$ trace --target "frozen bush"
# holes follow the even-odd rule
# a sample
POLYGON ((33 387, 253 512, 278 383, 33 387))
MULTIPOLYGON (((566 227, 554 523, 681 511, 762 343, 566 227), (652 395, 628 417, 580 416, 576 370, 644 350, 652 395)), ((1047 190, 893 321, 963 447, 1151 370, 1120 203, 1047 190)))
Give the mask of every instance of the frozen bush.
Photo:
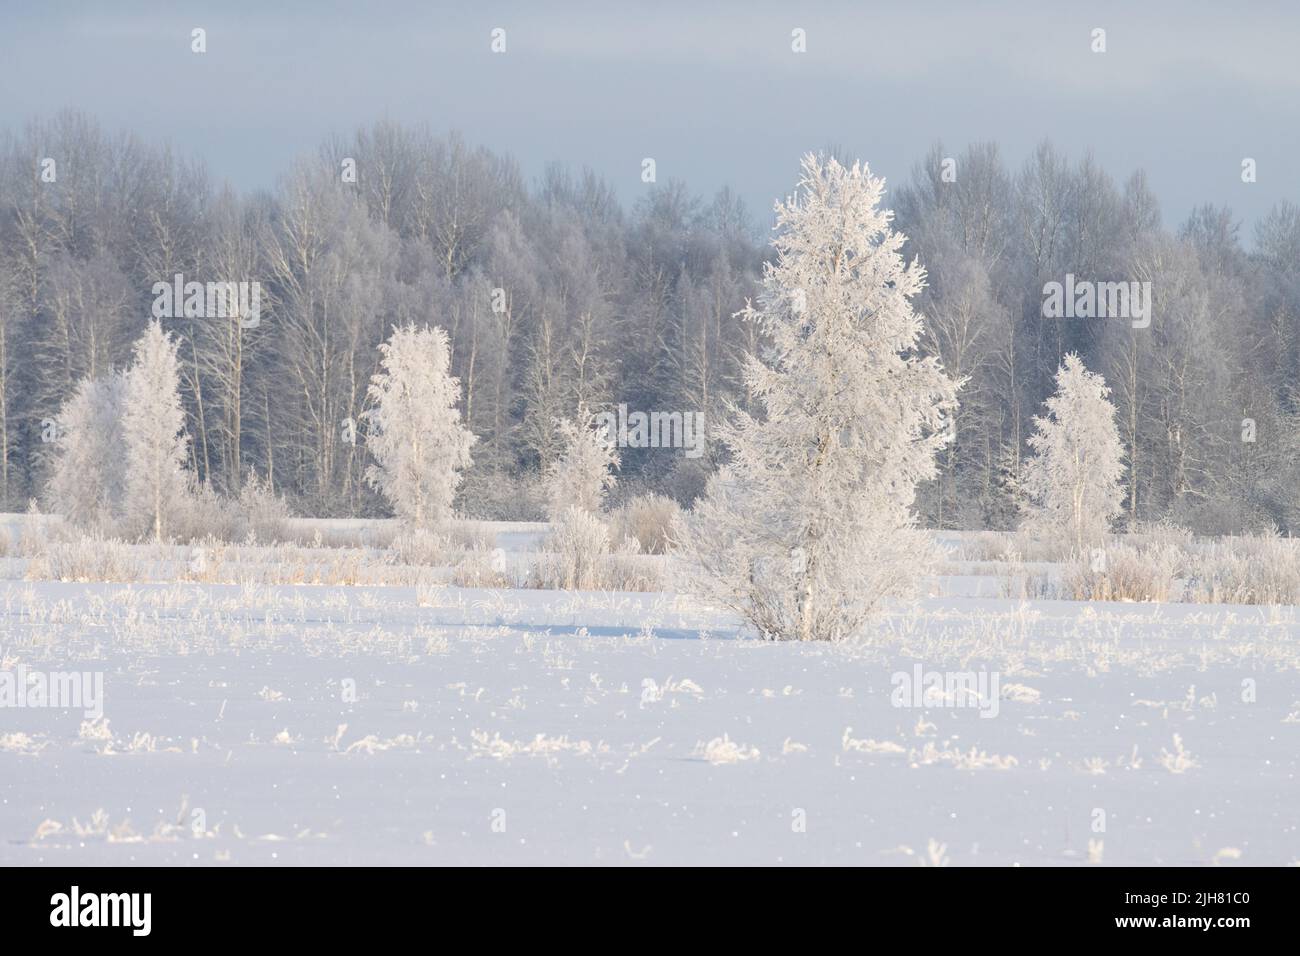
POLYGON ((371 548, 390 549, 402 529, 396 520, 385 519, 359 524, 346 523, 341 526, 316 520, 292 517, 286 520, 285 540, 296 544, 318 548, 371 548))
POLYGON ((1206 544, 1191 562, 1189 593, 1191 601, 1207 603, 1266 604, 1300 604, 1300 542, 1278 536, 1276 532, 1267 533, 1213 541, 1206 544))
POLYGON ((287 540, 289 536, 289 524, 292 516, 289 508, 283 497, 275 495, 267 483, 250 468, 247 479, 240 491, 238 502, 238 510, 243 521, 246 534, 252 534, 257 541, 269 544, 287 540))
POLYGON ((599 513, 603 508, 606 492, 618 482, 612 472, 620 466, 620 459, 612 441, 586 407, 581 406, 576 422, 565 419, 555 422, 561 441, 561 452, 544 475, 544 485, 551 519, 559 522, 570 508, 576 507, 591 514, 599 513))
POLYGON ((479 472, 472 469, 466 476, 458 492, 457 511, 469 518, 500 521, 541 521, 547 518, 547 509, 543 485, 534 474, 517 476, 499 472, 479 472))
POLYGON ((493 550, 496 546, 496 533, 489 529, 469 522, 455 522, 443 529, 451 547, 464 550, 493 550))
POLYGON ((393 539, 392 548, 398 562, 402 564, 422 566, 438 566, 450 563, 449 552, 452 545, 445 534, 426 530, 416 529, 400 533, 393 539))
POLYGON ((514 586, 515 582, 508 576, 509 570, 503 553, 498 549, 475 548, 465 552, 460 560, 453 569, 451 580, 453 585, 460 587, 483 588, 505 588, 514 586))
POLYGON ((599 518, 580 507, 572 506, 558 516, 554 524, 554 529, 546 541, 546 553, 539 559, 538 571, 544 587, 572 590, 591 590, 602 588, 601 565, 610 551, 609 529, 599 518))
POLYGON ((16 550, 19 555, 25 557, 34 557, 45 553, 50 544, 57 542, 65 542, 78 539, 83 534, 70 523, 55 516, 42 514, 35 498, 31 499, 27 511, 20 524, 16 550))
POLYGON ((1014 541, 1010 535, 995 531, 981 531, 964 535, 960 540, 957 556, 957 560, 972 561, 1008 561, 1015 553, 1014 541))
POLYGON ((643 592, 662 590, 661 557, 638 554, 632 547, 617 549, 602 561, 604 586, 605 590, 618 591, 643 592))
POLYGON ((546 551, 539 556, 529 583, 534 587, 546 589, 627 591, 648 591, 660 588, 657 562, 664 559, 639 554, 639 546, 635 540, 626 541, 616 549, 611 548, 608 528, 596 516, 574 506, 563 514, 546 541, 546 551))
POLYGON ((133 583, 148 579, 145 564, 134 552, 132 546, 119 540, 105 538, 97 533, 69 541, 51 541, 44 553, 33 558, 28 567, 26 576, 30 580, 51 580, 69 582, 112 582, 133 583))
POLYGON ((221 496, 207 484, 198 485, 187 497, 185 507, 175 512, 170 527, 175 539, 182 542, 201 541, 209 537, 227 541, 240 540, 243 536, 243 523, 238 509, 233 502, 221 496))
POLYGON ((612 514, 611 523, 614 539, 620 541, 633 540, 638 543, 640 552, 646 554, 665 554, 669 549, 672 528, 683 511, 674 499, 656 494, 649 494, 633 498, 612 514))
POLYGON ((1076 600, 1109 601, 1166 602, 1175 594, 1176 574, 1183 559, 1181 550, 1171 545, 1139 546, 1120 542, 1074 560, 1065 573, 1063 580, 1063 596, 1076 600))
POLYGON ((1190 553, 1193 548, 1193 535, 1191 531, 1167 521, 1151 522, 1133 522, 1129 530, 1128 538, 1148 546, 1165 546, 1175 548, 1185 553, 1190 553))

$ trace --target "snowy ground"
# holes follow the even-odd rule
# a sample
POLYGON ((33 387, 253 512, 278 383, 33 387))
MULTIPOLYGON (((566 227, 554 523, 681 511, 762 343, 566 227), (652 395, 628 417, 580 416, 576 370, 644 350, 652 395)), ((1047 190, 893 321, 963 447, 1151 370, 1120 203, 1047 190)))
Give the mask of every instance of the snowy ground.
MULTIPOLYGON (((494 864, 1088 864, 1284 864, 1300 861, 1300 615, 1297 608, 1076 603, 1001 599, 994 579, 974 573, 942 578, 920 607, 900 607, 860 646, 771 645, 739 638, 733 621, 667 594, 594 594, 442 588, 0 582, 0 670, 103 672, 104 721, 62 708, 0 708, 0 864, 494 864), (920 707, 895 699, 895 673, 913 673, 971 673, 984 699, 956 696, 920 707)), ((530 534, 507 530, 497 542, 508 549, 532 547, 530 534)))

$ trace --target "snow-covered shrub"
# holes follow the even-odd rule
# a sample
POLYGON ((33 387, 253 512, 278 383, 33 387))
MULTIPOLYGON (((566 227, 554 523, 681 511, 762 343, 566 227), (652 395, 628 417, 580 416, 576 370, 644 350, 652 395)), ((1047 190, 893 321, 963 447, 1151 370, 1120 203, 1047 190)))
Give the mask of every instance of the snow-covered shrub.
POLYGON ((1281 537, 1272 532, 1206 542, 1191 562, 1189 596, 1192 601, 1209 603, 1260 604, 1300 604, 1300 540, 1281 537))
POLYGON ((422 566, 438 566, 450 563, 451 542, 446 534, 417 528, 412 530, 400 532, 393 540, 392 549, 398 563, 422 566))
POLYGON ((1034 418, 1035 432, 1027 441, 1037 454, 1024 464, 1024 488, 1032 500, 1026 520, 1026 527, 1046 540, 1062 542, 1076 557, 1101 544, 1113 521, 1122 511, 1123 448, 1115 421, 1115 409, 1108 398, 1110 391, 1101 375, 1088 372, 1077 355, 1067 355, 1056 375, 1057 392, 1046 400, 1047 415, 1034 418))
POLYGON ((239 493, 238 510, 244 524, 245 536, 251 533, 258 542, 271 544, 289 539, 290 521, 292 514, 284 498, 275 494, 266 482, 250 468, 248 476, 239 493))
POLYGON ((1035 530, 1023 526, 1010 533, 1010 548, 1008 552, 1008 561, 1013 555, 1016 560, 1032 563, 1061 561, 1069 558, 1072 552, 1072 546, 1064 542, 1059 538, 1045 537, 1035 530))
POLYGON ((468 553, 476 551, 490 551, 496 548, 495 534, 489 530, 463 522, 451 522, 436 531, 421 529, 402 530, 393 537, 390 548, 397 563, 417 566, 436 567, 456 566, 468 553))
POLYGON ((1177 549, 1187 556, 1194 550, 1194 534, 1188 529, 1167 521, 1151 522, 1139 521, 1133 523, 1126 536, 1128 540, 1139 543, 1143 546, 1169 547, 1177 549))
POLYGON ((209 538, 226 541, 240 541, 246 534, 239 510, 234 502, 221 496, 207 483, 197 485, 188 493, 184 508, 175 513, 171 521, 169 536, 179 542, 194 542, 209 538))
POLYGON ((467 473, 458 492, 457 511, 468 518, 499 521, 544 521, 548 515, 548 506, 545 498, 544 485, 534 473, 518 476, 500 472, 481 472, 475 469, 467 473))
POLYGON ((19 533, 15 548, 17 554, 24 557, 33 557, 44 554, 50 544, 56 542, 65 542, 79 539, 85 533, 71 523, 56 516, 43 514, 36 499, 31 499, 27 510, 19 526, 19 533))
POLYGON ((463 550, 490 550, 496 548, 496 535, 494 531, 475 522, 457 521, 447 526, 443 532, 447 537, 450 547, 463 550))
POLYGON ((1009 560, 1015 552, 1015 543, 1012 537, 1006 533, 995 531, 981 531, 963 535, 959 542, 956 559, 974 562, 1009 560))
POLYGON ((607 491, 618 483, 612 471, 619 467, 620 459, 612 441, 585 406, 580 406, 576 422, 565 419, 555 422, 562 443, 559 455, 546 471, 543 480, 550 519, 559 522, 572 507, 594 515, 602 510, 607 491))
POLYGON ((459 407, 460 384, 451 374, 448 335, 440 328, 395 327, 388 341, 380 345, 382 369, 372 377, 367 393, 374 407, 363 414, 370 426, 365 443, 376 461, 366 471, 366 481, 383 494, 399 517, 419 528, 436 527, 450 519, 452 505, 462 472, 471 465, 470 449, 476 437, 461 424, 459 407))
POLYGON ((403 528, 399 521, 384 519, 364 522, 337 524, 326 521, 292 517, 287 520, 284 540, 297 545, 319 548, 365 548, 390 549, 403 528))
POLYGON ((682 509, 673 499, 656 493, 634 497, 612 513, 610 519, 614 539, 618 541, 635 540, 642 554, 665 554, 669 549, 672 530, 681 517, 682 509))
POLYGON ((998 578, 1000 596, 1021 601, 1060 598, 1061 587, 1058 576, 1053 572, 1031 568, 1013 552, 1006 559, 1006 570, 998 578))
POLYGON ((539 558, 538 567, 539 578, 546 583, 541 586, 570 590, 599 590, 603 584, 602 566, 605 558, 610 552, 610 540, 608 528, 601 519, 584 508, 573 506, 562 512, 554 522, 552 531, 546 540, 546 552, 539 558))
POLYGON ((581 508, 573 507, 562 514, 545 541, 545 549, 538 557, 529 582, 530 586, 545 589, 622 591, 647 591, 659 589, 660 583, 655 563, 663 559, 640 555, 635 541, 626 541, 617 548, 612 548, 608 527, 597 517, 581 508))
POLYGON ((688 567, 681 584, 708 602, 733 609, 763 636, 774 639, 835 640, 856 634, 887 597, 909 593, 937 556, 929 538, 914 529, 916 485, 936 476, 936 453, 948 443, 957 387, 935 358, 916 355, 923 327, 910 302, 924 286, 924 269, 900 254, 906 237, 892 229, 892 212, 878 207, 885 183, 858 163, 851 168, 808 155, 797 194, 779 207, 774 261, 765 264, 759 305, 742 313, 771 344, 763 356, 749 355, 743 377, 762 414, 740 412, 718 432, 732 459, 709 480, 707 491, 675 534, 688 567))
POLYGON ((50 580, 70 582, 101 582, 132 583, 149 580, 148 564, 132 545, 94 533, 71 540, 50 541, 44 552, 31 560, 26 575, 29 580, 50 580))
POLYGON ((1076 559, 1066 569, 1062 583, 1064 597, 1076 600, 1107 601, 1168 602, 1178 593, 1176 576, 1184 559, 1181 549, 1168 545, 1140 545, 1118 543, 1076 559))
POLYGON ((122 400, 121 429, 125 463, 123 511, 127 529, 134 535, 162 541, 186 508, 191 477, 184 470, 190 441, 185 432, 185 414, 180 393, 179 341, 153 320, 135 346, 133 363, 126 373, 122 400))
POLYGON ((614 591, 645 592, 662 590, 662 557, 640 554, 634 542, 626 541, 616 548, 602 562, 604 589, 614 591))
POLYGON ((474 548, 465 552, 453 568, 451 579, 452 584, 458 587, 485 588, 506 588, 515 586, 516 582, 509 576, 509 569, 505 561, 503 552, 495 548, 474 548))

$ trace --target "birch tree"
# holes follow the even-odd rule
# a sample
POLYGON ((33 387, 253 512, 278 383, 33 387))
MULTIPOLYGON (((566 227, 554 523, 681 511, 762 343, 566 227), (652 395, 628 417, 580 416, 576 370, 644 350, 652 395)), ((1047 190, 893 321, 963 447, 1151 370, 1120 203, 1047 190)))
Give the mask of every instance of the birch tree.
POLYGON ((454 496, 464 471, 472 464, 470 450, 476 437, 461 424, 459 381, 449 374, 449 340, 442 328, 417 327, 412 323, 394 328, 389 340, 381 345, 381 369, 371 377, 367 395, 374 406, 363 414, 370 427, 365 441, 376 462, 366 470, 366 481, 382 493, 399 516, 421 530, 449 521, 454 496))
POLYGON ((551 519, 558 522, 572 506, 592 515, 601 512, 607 491, 617 483, 613 471, 621 462, 614 443, 614 436, 598 426, 595 419, 582 404, 579 408, 577 421, 565 419, 557 421, 556 428, 560 437, 560 453, 545 474, 545 488, 551 519))
POLYGON ((1033 418, 1035 431, 1027 441, 1037 455, 1024 464, 1024 488, 1034 501, 1027 519, 1029 527, 1040 534, 1064 537, 1078 556, 1102 541, 1114 518, 1121 514, 1123 498, 1124 450, 1115 421, 1115 409, 1108 398, 1110 391, 1101 375, 1089 372, 1077 355, 1067 355, 1056 376, 1057 392, 1046 401, 1047 415, 1033 418))
POLYGON ((906 237, 892 229, 892 212, 879 206, 885 183, 866 168, 808 155, 797 194, 777 206, 776 261, 766 264, 758 306, 746 308, 746 319, 763 327, 772 345, 766 356, 749 355, 744 376, 762 415, 741 412, 720 432, 732 458, 712 479, 681 531, 682 550, 697 572, 692 588, 706 599, 733 609, 770 639, 835 640, 853 636, 885 597, 907 592, 925 568, 933 546, 914 526, 913 504, 918 483, 936 476, 936 453, 947 443, 957 388, 937 359, 915 356, 923 322, 909 302, 924 286, 924 268, 899 254, 906 237))
POLYGON ((116 372, 102 378, 83 378, 56 418, 57 435, 55 456, 47 493, 52 508, 72 524, 81 527, 109 528, 120 514, 125 480, 121 417, 125 391, 125 376, 116 372))
POLYGON ((184 467, 189 447, 189 438, 185 431, 186 417, 180 394, 181 376, 178 341, 154 320, 135 345, 133 363, 126 374, 122 406, 122 441, 125 458, 124 516, 132 528, 160 542, 172 525, 188 494, 190 477, 184 467))

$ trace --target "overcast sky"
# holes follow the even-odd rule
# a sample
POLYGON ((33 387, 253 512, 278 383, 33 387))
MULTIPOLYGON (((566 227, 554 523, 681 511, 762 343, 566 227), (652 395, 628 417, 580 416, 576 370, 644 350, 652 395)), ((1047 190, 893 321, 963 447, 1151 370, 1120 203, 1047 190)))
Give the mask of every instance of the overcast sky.
POLYGON ((765 223, 774 198, 790 189, 800 153, 837 144, 898 184, 936 139, 956 154, 971 140, 996 139, 1013 168, 1045 136, 1076 157, 1089 148, 1119 182, 1138 165, 1147 168, 1169 224, 1177 224, 1198 202, 1228 203, 1248 225, 1280 198, 1300 199, 1300 3, 1086 3, 1073 13, 1056 3, 896 2, 787 3, 553 2, 446 4, 427 2, 18 3, 0 0, 0 126, 18 127, 28 118, 70 106, 203 157, 216 177, 245 188, 271 185, 297 154, 313 151, 324 136, 384 117, 462 131, 470 141, 512 154, 530 179, 553 159, 606 174, 627 203, 641 193, 641 158, 655 157, 659 179, 680 178, 700 194, 730 183, 765 223), (493 27, 506 29, 507 53, 494 55, 488 48, 493 27), (208 53, 190 53, 191 28, 207 29, 208 53), (1241 158, 1257 160, 1258 183, 1241 183, 1241 158), (806 30, 807 54, 791 52, 791 30, 806 30), (1090 33, 1105 28, 1108 52, 1093 54, 1090 33))

